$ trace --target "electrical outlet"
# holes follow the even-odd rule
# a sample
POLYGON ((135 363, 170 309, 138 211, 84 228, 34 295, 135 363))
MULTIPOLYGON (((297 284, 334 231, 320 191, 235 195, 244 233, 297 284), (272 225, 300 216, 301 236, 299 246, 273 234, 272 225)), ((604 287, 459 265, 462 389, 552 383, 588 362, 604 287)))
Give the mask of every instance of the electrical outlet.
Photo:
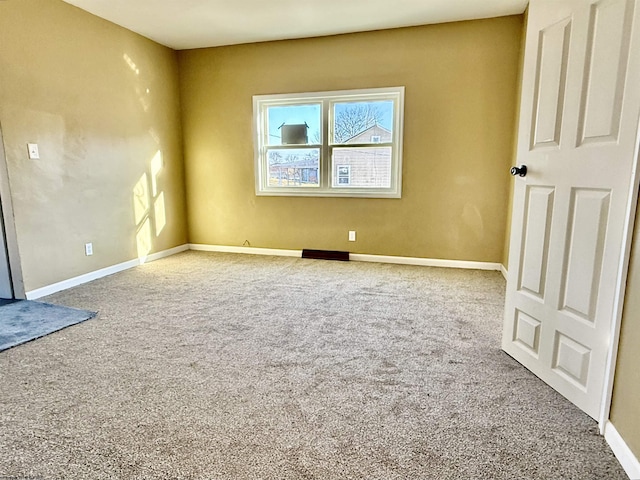
POLYGON ((27 143, 29 159, 39 159, 39 153, 38 144, 33 143, 27 143))
POLYGON ((354 242, 356 241, 356 231, 349 231, 349 241, 354 242))
POLYGON ((90 256, 93 255, 93 248, 92 243, 86 243, 85 246, 85 254, 86 256, 90 256))

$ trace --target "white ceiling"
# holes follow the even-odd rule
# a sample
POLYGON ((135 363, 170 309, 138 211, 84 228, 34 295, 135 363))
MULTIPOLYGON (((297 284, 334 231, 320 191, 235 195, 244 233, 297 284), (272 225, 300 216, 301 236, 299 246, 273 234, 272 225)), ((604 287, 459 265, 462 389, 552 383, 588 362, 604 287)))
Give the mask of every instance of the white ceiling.
POLYGON ((494 17, 522 13, 529 0, 63 0, 69 3, 176 50, 295 38, 300 38, 474 19, 494 17))

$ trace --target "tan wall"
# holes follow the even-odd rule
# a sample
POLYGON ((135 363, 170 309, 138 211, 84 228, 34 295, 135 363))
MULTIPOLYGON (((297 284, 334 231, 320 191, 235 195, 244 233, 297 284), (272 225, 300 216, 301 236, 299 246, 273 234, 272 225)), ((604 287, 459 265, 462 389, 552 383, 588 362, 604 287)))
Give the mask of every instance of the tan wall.
MULTIPOLYGON (((520 44, 520 50, 518 70, 517 85, 516 106, 514 119, 516 135, 514 135, 512 149, 512 165, 518 164, 517 157, 517 133, 520 111, 520 101, 522 86, 522 77, 524 62, 524 56, 526 33, 526 27, 528 15, 528 8, 524 14, 523 26, 521 31, 520 44)), ((502 265, 508 270, 510 244, 511 226, 511 221, 513 202, 513 195, 515 185, 513 177, 509 183, 508 202, 504 243, 502 259, 502 265)))
POLYGON ((638 459, 640 459, 640 351, 640 295, 640 246, 637 241, 640 237, 640 210, 637 210, 634 236, 621 329, 620 341, 614 387, 611 413, 610 417, 613 424, 638 459))
POLYGON ((135 258, 147 251, 162 250, 187 242, 186 228, 177 63, 175 52, 58 0, 0 1, 0 111, 23 275, 27 291, 135 258), (158 174, 156 196, 151 195, 151 160, 160 151, 165 165, 158 174), (39 143, 41 160, 27 159, 27 142, 39 143), (84 255, 84 242, 93 242, 95 254, 90 258, 84 255), (138 181, 146 174, 149 195, 138 181), (161 212, 163 203, 166 221, 162 229, 161 212))
POLYGON ((289 249, 312 248, 348 250, 361 253, 502 262, 509 184, 508 168, 511 164, 522 15, 492 19, 321 38, 224 47, 179 52, 190 242, 207 244, 240 245, 247 239, 252 246, 289 249), (403 173, 403 199, 365 199, 262 197, 255 196, 252 136, 252 95, 331 90, 387 86, 406 86, 403 173), (347 230, 358 231, 357 243, 347 242, 347 230))

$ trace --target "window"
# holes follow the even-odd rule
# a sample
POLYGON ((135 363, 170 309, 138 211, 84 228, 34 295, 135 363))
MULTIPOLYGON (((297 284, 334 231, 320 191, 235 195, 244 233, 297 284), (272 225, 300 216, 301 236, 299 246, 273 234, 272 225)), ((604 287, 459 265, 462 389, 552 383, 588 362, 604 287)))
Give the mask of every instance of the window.
POLYGON ((404 87, 296 94, 254 96, 254 135, 256 195, 336 196, 351 197, 399 198, 401 194, 403 103, 404 87))

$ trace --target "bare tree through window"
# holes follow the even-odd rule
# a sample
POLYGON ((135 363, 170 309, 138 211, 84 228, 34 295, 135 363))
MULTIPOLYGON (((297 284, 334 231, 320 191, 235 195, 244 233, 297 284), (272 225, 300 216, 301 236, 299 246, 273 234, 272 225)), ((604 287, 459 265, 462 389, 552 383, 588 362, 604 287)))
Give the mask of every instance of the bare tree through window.
POLYGON ((354 103, 343 109, 337 113, 334 124, 334 138, 336 143, 343 143, 365 130, 381 122, 383 115, 382 110, 378 107, 369 103, 354 103))

